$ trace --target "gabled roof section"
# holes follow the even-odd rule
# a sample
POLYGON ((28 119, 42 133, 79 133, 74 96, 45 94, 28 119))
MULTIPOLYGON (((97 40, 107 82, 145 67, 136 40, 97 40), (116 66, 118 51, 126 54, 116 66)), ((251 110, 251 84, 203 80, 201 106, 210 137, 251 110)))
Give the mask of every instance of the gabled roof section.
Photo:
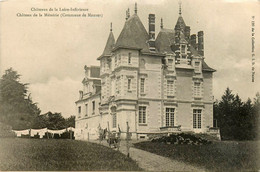
POLYGON ((157 37, 155 41, 155 46, 158 51, 162 53, 173 53, 172 48, 171 50, 171 45, 173 45, 174 44, 175 34, 174 30, 170 29, 166 29, 162 28, 157 37))
POLYGON ((147 42, 149 38, 149 36, 146 30, 137 14, 133 14, 130 18, 126 20, 125 24, 117 40, 115 45, 115 49, 120 48, 128 48, 141 49, 142 52, 150 52, 149 49, 148 43, 147 42))
POLYGON ((185 36, 183 32, 181 30, 180 35, 180 43, 184 44, 188 44, 187 39, 186 41, 185 36))

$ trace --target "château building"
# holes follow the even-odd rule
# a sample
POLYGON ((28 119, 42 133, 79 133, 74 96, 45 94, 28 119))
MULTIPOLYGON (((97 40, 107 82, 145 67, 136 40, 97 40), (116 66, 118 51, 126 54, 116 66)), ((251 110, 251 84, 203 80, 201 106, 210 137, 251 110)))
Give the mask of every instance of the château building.
POLYGON ((80 93, 79 100, 76 101, 77 110, 76 125, 76 131, 75 135, 76 139, 94 139, 98 138, 98 127, 106 128, 110 131, 126 131, 126 123, 128 122, 133 139, 145 138, 150 134, 169 132, 181 132, 210 133, 213 123, 213 104, 212 81, 214 70, 206 64, 204 54, 204 35, 202 30, 195 34, 190 35, 190 26, 187 26, 182 16, 180 6, 178 19, 173 29, 167 29, 163 27, 163 21, 161 18, 161 28, 159 34, 155 36, 155 14, 149 14, 148 33, 137 14, 137 7, 135 3, 135 12, 131 17, 128 9, 126 13, 126 20, 123 28, 117 40, 115 40, 112 29, 112 24, 105 48, 101 56, 96 59, 100 61, 100 67, 96 66, 85 66, 85 77, 82 82, 83 89, 80 93))

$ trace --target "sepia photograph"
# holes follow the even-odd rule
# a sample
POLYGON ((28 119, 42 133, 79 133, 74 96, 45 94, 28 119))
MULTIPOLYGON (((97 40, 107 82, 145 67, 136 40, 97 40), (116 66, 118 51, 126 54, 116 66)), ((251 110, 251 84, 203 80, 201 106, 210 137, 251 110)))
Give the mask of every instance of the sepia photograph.
POLYGON ((0 0, 0 171, 215 171, 260 171, 260 165, 260 56, 260 21, 260 0, 254 0, 41 0, 0 0))

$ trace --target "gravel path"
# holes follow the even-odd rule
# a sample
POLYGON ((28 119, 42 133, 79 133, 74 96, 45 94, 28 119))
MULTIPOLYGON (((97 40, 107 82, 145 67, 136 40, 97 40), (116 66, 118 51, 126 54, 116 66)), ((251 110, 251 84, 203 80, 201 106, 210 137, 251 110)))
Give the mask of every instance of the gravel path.
MULTIPOLYGON (((130 147, 130 151, 129 153, 131 158, 137 162, 140 167, 146 171, 206 171, 205 169, 186 164, 183 162, 178 161, 174 160, 164 157, 145 151, 138 149, 137 149, 132 146, 130 147)), ((127 154, 126 146, 126 142, 125 141, 121 141, 120 149, 119 149, 122 153, 127 154)), ((109 146, 108 145, 104 140, 101 144, 105 146, 109 146)), ((95 143, 99 143, 98 141, 94 141, 95 143)))

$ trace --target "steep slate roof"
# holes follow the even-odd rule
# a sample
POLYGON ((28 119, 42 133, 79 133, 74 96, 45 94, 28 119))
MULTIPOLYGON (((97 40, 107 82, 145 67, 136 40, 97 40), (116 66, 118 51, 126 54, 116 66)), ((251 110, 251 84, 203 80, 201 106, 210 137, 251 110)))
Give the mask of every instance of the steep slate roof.
POLYGON ((90 66, 90 77, 99 78, 100 78, 100 67, 96 66, 90 66))
POLYGON ((182 30, 180 31, 184 31, 184 30, 186 26, 186 25, 182 16, 179 16, 179 17, 175 26, 175 28, 178 27, 182 30))
POLYGON ((112 30, 111 28, 111 30, 108 38, 103 52, 102 55, 97 58, 97 60, 99 60, 104 56, 110 56, 112 52, 113 46, 114 48, 115 42, 114 36, 112 30))
MULTIPOLYGON (((207 65, 204 59, 202 61, 202 70, 206 71, 215 72, 216 70, 212 68, 207 65)), ((193 55, 197 56, 202 57, 195 48, 191 45, 190 46, 190 50, 193 55)))
POLYGON ((163 53, 167 52, 165 53, 173 53, 172 48, 171 50, 171 45, 175 44, 174 43, 175 35, 174 30, 170 29, 164 29, 163 27, 159 33, 156 39, 155 44, 156 47, 159 52, 163 53))
POLYGON ((116 42, 115 47, 116 48, 134 48, 141 49, 142 52, 150 52, 149 49, 149 47, 147 41, 149 40, 149 36, 145 28, 137 15, 138 14, 133 14, 130 18, 126 20, 125 24, 116 42))
POLYGON ((206 71, 215 72, 216 70, 212 68, 207 65, 204 59, 203 58, 202 65, 202 70, 206 71))
POLYGON ((105 48, 102 54, 103 56, 108 55, 110 55, 114 46, 115 42, 114 36, 112 31, 111 30, 107 41, 106 44, 105 48))

